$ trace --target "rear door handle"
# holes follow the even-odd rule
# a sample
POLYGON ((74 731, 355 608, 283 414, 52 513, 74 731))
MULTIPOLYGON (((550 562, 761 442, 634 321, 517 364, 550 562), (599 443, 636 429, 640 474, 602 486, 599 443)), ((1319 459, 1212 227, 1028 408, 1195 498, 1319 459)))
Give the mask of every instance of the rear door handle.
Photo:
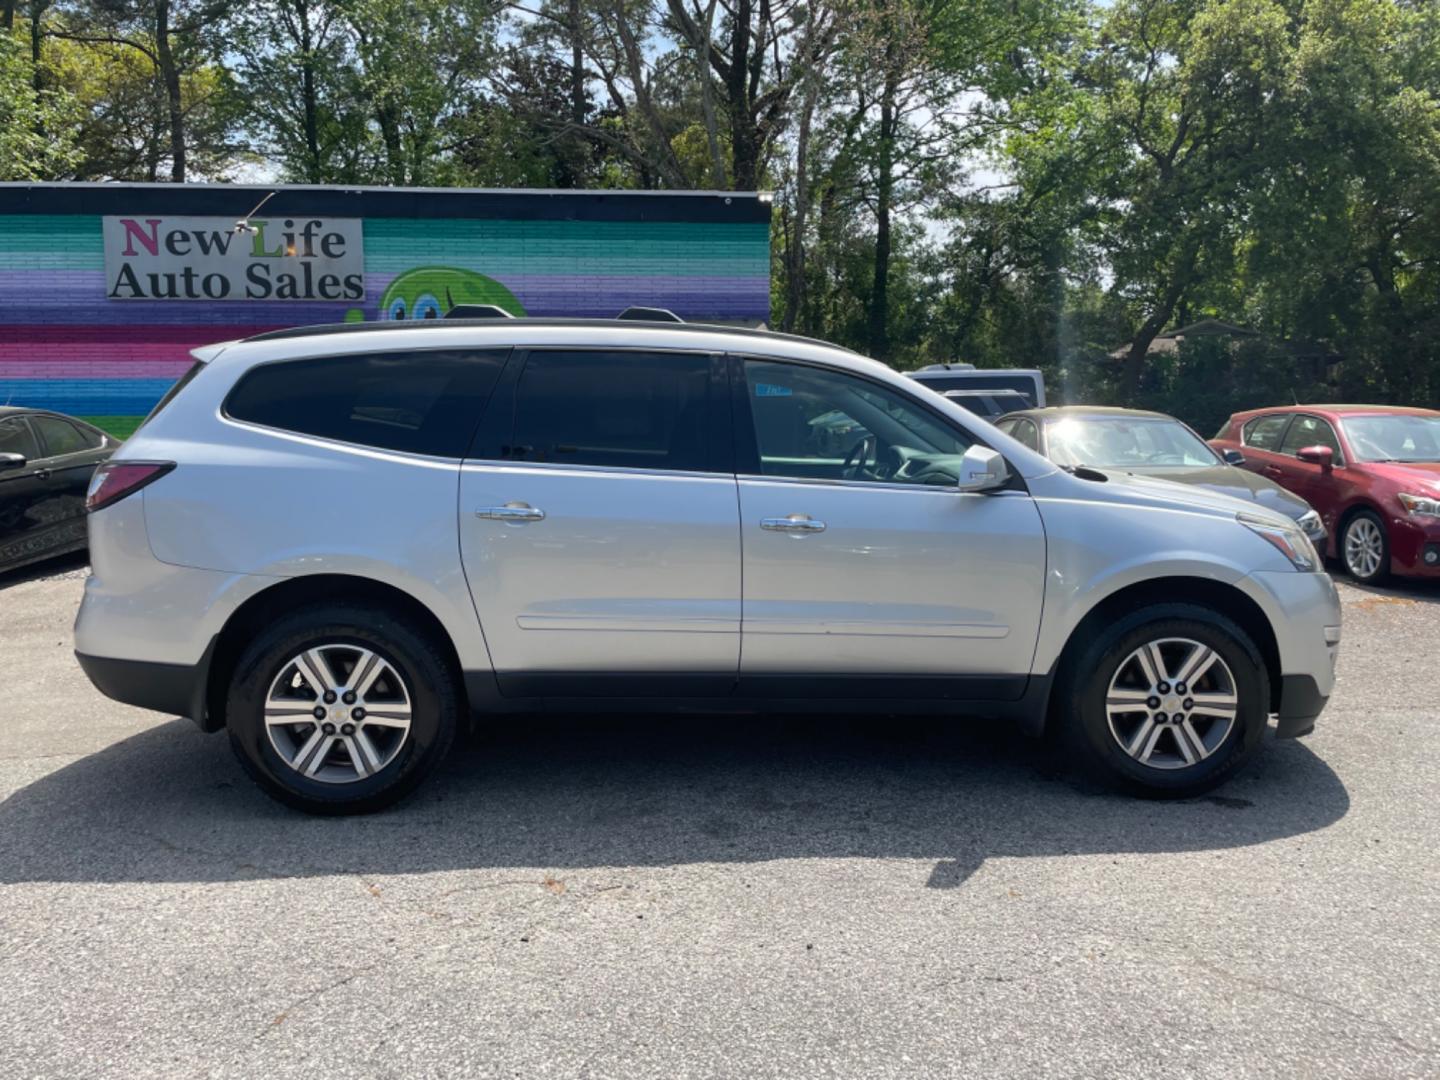
POLYGON ((523 503, 510 503, 505 505, 476 509, 475 514, 478 518, 508 522, 542 521, 546 516, 543 510, 535 508, 523 503))
POLYGON ((763 530, 797 533, 819 533, 825 531, 827 526, 824 522, 813 519, 804 514, 793 514, 783 517, 762 518, 760 524, 763 530))

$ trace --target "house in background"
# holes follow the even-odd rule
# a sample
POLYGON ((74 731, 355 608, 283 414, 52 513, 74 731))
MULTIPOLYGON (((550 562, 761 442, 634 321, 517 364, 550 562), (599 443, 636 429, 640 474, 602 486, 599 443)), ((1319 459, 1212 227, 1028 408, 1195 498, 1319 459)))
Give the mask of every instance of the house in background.
MULTIPOLYGON (((1148 356, 1178 355, 1182 342, 1209 339, 1223 339, 1228 340, 1232 354, 1248 343, 1289 356, 1296 366, 1296 372, 1312 382, 1332 382, 1334 366, 1344 358, 1322 343, 1270 338, 1258 331, 1212 318, 1207 318, 1156 336, 1147 350, 1148 356)), ((1108 354, 1111 359, 1123 361, 1129 353, 1129 345, 1124 345, 1108 354)))

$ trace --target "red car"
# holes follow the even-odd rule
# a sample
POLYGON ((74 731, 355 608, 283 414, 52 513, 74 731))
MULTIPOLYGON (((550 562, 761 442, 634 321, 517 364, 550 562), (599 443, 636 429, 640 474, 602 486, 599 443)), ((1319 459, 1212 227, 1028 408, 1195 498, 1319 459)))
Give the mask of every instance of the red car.
POLYGON ((1364 583, 1378 583, 1390 573, 1440 578, 1440 411, 1371 405, 1294 406, 1235 413, 1210 443, 1230 461, 1268 477, 1308 501, 1321 516, 1329 532, 1326 554, 1340 559, 1351 576, 1364 583))

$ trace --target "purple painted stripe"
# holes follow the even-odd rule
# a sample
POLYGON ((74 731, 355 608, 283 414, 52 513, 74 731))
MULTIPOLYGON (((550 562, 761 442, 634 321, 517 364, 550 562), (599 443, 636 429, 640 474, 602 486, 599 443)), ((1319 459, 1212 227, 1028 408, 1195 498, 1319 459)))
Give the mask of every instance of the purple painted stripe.
MULTIPOLYGON (((118 325, 215 323, 292 325, 342 320, 348 309, 360 306, 368 320, 378 317, 380 296, 395 275, 369 274, 364 302, 168 301, 104 301, 104 274, 93 271, 0 271, 0 341, 7 326, 67 323, 105 323, 118 325)), ((639 304, 668 307, 685 317, 767 317, 769 305, 769 281, 765 275, 685 277, 646 275, 514 275, 501 278, 531 315, 612 316, 626 305, 639 304)))

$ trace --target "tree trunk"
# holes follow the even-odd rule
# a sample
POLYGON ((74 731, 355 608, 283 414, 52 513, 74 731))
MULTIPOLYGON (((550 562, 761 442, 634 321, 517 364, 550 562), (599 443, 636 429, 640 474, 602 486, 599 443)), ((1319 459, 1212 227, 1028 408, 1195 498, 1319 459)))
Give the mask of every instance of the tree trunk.
POLYGON ((1132 404, 1138 393, 1150 346, 1170 320, 1194 275, 1198 244, 1188 240, 1178 254, 1169 282, 1156 305, 1132 341, 1125 359, 1124 387, 1127 397, 1125 404, 1132 404))
POLYGON ((5 0, 3 11, 3 19, 0 19, 0 24, 6 32, 13 30, 16 0, 5 0))
POLYGON ((738 0, 732 23, 731 47, 725 81, 726 103, 731 132, 732 150, 731 178, 734 190, 747 191, 756 189, 758 185, 759 140, 749 94, 750 55, 754 9, 751 0, 738 0))
POLYGON ((817 105, 820 81, 816 72, 807 74, 796 140, 795 204, 792 233, 786 247, 786 303, 782 323, 782 331, 792 332, 806 300, 807 289, 806 272, 806 233, 810 196, 808 166, 808 150, 814 113, 817 105))
POLYGON ((570 85, 570 99, 571 121, 578 128, 584 125, 586 117, 585 80, 580 0, 569 0, 568 16, 571 48, 570 85))
POLYGON ((890 345, 888 335, 888 283, 892 250, 891 234, 894 184, 894 154, 897 123, 896 108, 899 76, 896 70, 894 42, 892 38, 886 45, 885 54, 886 67, 881 99, 879 141, 877 160, 876 210, 877 224, 873 280, 868 317, 868 333, 870 354, 876 359, 888 362, 890 345))
POLYGON ((171 182, 182 183, 186 181, 186 148, 180 77, 170 44, 170 0, 156 0, 154 33, 156 57, 165 90, 168 112, 168 122, 172 164, 171 169, 171 182))
POLYGON ((314 55, 315 44, 311 20, 312 12, 309 0, 296 0, 295 7, 301 36, 303 116, 307 161, 306 169, 308 182, 317 184, 323 182, 323 174, 318 132, 318 108, 316 82, 316 59, 314 55))

